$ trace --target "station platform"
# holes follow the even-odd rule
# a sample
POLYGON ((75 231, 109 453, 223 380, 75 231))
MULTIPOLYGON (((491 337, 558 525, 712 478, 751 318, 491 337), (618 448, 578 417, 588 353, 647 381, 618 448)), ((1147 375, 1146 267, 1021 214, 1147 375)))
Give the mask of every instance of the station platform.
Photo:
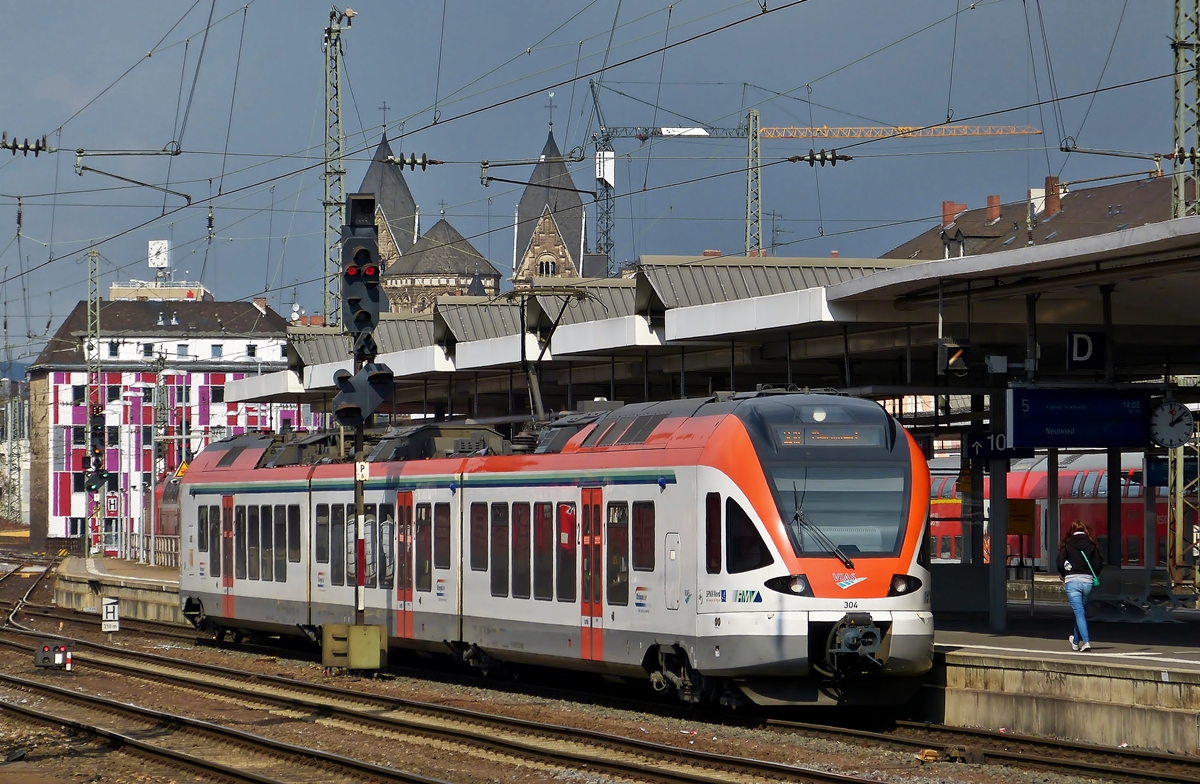
MULTIPOLYGON (((1076 740, 1111 746, 1119 745, 1185 754, 1200 754, 1200 610, 1142 613, 1095 602, 1088 609, 1093 650, 1085 654, 1071 651, 1067 638, 1073 626, 1069 605, 1056 601, 1011 600, 1009 604, 1008 629, 1003 635, 989 632, 986 618, 937 617, 935 669, 913 708, 918 719, 958 726, 969 726, 1076 740)), ((103 596, 119 598, 121 617, 185 623, 179 611, 178 570, 106 558, 69 558, 60 565, 55 593, 58 605, 98 613, 103 596)))
POLYGON ((179 598, 179 570, 111 558, 68 557, 59 565, 54 593, 56 605, 86 612, 100 613, 103 597, 118 597, 121 617, 125 618, 184 624, 179 598))
POLYGON ((1146 614, 1123 612, 1095 602, 1089 609, 1090 652, 1072 652, 1067 638, 1074 626, 1069 606, 1048 602, 1033 605, 1010 602, 1006 633, 988 632, 986 620, 973 621, 937 618, 935 672, 919 704, 926 720, 1089 742, 1102 745, 1132 747, 1184 754, 1200 754, 1200 612, 1189 610, 1146 614))

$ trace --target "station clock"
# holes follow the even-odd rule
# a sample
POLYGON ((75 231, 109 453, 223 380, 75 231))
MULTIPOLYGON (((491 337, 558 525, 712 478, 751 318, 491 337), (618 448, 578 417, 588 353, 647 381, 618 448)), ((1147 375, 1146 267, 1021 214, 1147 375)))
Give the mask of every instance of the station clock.
POLYGON ((1192 438, 1195 423, 1193 414, 1184 404, 1178 401, 1168 400, 1161 403, 1152 411, 1150 421, 1150 432, 1153 442, 1161 447, 1176 448, 1184 445, 1192 438))

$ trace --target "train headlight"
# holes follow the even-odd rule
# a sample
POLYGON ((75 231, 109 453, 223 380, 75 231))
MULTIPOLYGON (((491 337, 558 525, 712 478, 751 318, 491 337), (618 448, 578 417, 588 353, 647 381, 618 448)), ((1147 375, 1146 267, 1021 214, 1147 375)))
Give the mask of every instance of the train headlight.
POLYGON ((766 587, 777 592, 789 595, 810 597, 814 596, 810 583, 805 575, 799 574, 773 578, 765 582, 766 587))
POLYGON ((921 588, 923 584, 919 578, 909 575, 894 575, 890 583, 888 595, 890 597, 899 596, 909 594, 914 592, 921 588))

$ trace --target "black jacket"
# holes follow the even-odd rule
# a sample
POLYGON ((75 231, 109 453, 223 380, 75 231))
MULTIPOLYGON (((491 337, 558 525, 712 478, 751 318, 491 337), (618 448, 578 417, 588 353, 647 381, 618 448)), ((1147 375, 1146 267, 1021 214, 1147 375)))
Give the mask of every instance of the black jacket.
POLYGON ((1093 571, 1097 577, 1102 570, 1103 562, 1101 554, 1096 544, 1085 534, 1079 533, 1069 537, 1065 545, 1060 548, 1057 559, 1057 568, 1060 576, 1066 577, 1071 574, 1084 574, 1091 575, 1093 571))

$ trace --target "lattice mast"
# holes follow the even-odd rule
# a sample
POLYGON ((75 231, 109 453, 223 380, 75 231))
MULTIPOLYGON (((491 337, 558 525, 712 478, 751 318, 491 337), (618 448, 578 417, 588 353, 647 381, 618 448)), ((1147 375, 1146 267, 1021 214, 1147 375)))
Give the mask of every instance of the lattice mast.
POLYGON ((761 180, 761 164, 760 115, 758 109, 750 109, 747 116, 747 138, 748 142, 745 234, 745 255, 750 256, 762 255, 761 227, 762 223, 761 180))
POLYGON ((344 193, 344 170, 343 160, 345 140, 341 121, 340 79, 342 20, 349 29, 354 13, 350 8, 343 12, 335 6, 330 11, 329 25, 325 28, 323 49, 325 56, 325 99, 326 119, 324 180, 325 190, 323 203, 325 210, 324 243, 325 247, 323 309, 327 325, 337 324, 341 300, 340 289, 341 229, 345 198, 344 193))
POLYGON ((1189 199, 1185 189, 1188 175, 1196 176, 1196 149, 1198 145, 1198 106, 1200 102, 1200 74, 1197 48, 1200 43, 1200 0, 1175 0, 1174 34, 1171 44, 1174 54, 1174 151, 1172 174, 1172 217, 1177 218, 1198 214, 1198 205, 1196 193, 1189 199))
MULTIPOLYGON (((104 398, 100 362, 100 320, 101 298, 99 271, 100 254, 94 247, 88 251, 88 283, 85 356, 88 390, 88 407, 89 419, 98 412, 103 412, 104 398)), ((104 506, 103 499, 105 488, 99 488, 88 495, 91 545, 98 545, 104 506)), ((104 465, 91 465, 90 471, 102 469, 104 465)))

